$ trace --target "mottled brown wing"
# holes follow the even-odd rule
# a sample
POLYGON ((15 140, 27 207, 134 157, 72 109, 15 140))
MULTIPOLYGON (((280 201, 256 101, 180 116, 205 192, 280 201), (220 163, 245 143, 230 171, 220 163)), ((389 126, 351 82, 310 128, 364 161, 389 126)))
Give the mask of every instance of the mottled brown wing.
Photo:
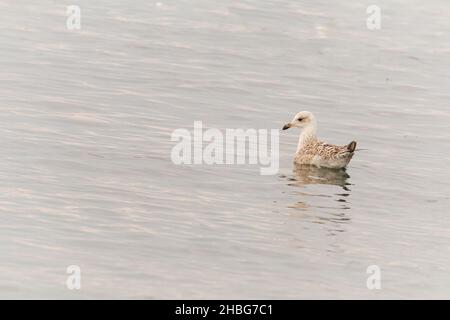
POLYGON ((322 142, 320 142, 316 145, 317 155, 323 158, 324 159, 333 159, 347 156, 351 153, 348 148, 348 146, 338 146, 329 144, 322 142))

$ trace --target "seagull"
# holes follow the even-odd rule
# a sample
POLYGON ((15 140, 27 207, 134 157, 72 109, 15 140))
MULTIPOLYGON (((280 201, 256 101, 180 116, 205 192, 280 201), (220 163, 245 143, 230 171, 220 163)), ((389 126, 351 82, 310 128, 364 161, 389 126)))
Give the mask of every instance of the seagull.
POLYGON ((302 129, 299 139, 297 150, 294 157, 294 164, 301 165, 313 165, 319 167, 323 167, 337 169, 341 169, 346 167, 352 158, 356 147, 356 141, 352 141, 348 145, 342 146, 331 145, 321 141, 316 137, 317 127, 317 122, 313 114, 307 111, 303 111, 296 114, 292 121, 286 124, 283 128, 284 131, 292 127, 296 127, 302 129))

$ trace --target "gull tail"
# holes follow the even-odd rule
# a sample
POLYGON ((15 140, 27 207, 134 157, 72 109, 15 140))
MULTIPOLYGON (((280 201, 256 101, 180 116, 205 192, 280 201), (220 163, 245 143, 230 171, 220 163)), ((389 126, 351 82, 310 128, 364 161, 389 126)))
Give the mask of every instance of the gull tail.
POLYGON ((357 143, 355 142, 357 141, 353 141, 347 145, 347 150, 350 152, 354 152, 356 148, 357 143))

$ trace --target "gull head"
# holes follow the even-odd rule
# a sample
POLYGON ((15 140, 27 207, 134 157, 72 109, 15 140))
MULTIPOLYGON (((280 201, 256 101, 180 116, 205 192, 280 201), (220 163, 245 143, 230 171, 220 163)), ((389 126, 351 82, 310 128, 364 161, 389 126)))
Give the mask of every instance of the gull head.
POLYGON ((297 113, 292 120, 292 121, 283 126, 283 130, 286 130, 293 127, 304 128, 311 125, 315 125, 315 121, 316 121, 314 116, 311 112, 307 111, 304 111, 297 113))

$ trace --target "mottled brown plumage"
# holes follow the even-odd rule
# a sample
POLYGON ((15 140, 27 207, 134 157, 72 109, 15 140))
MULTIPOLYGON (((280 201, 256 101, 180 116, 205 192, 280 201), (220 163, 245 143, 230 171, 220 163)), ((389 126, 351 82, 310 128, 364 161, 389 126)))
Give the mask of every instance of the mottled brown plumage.
POLYGON ((352 158, 356 147, 356 142, 354 141, 347 145, 343 146, 339 146, 328 144, 317 139, 316 134, 317 126, 316 121, 311 112, 304 111, 297 114, 291 122, 284 126, 283 130, 285 130, 291 127, 298 127, 302 128, 302 132, 300 136, 297 150, 294 157, 294 163, 302 165, 314 165, 318 167, 337 168, 342 168, 346 167, 352 158))

